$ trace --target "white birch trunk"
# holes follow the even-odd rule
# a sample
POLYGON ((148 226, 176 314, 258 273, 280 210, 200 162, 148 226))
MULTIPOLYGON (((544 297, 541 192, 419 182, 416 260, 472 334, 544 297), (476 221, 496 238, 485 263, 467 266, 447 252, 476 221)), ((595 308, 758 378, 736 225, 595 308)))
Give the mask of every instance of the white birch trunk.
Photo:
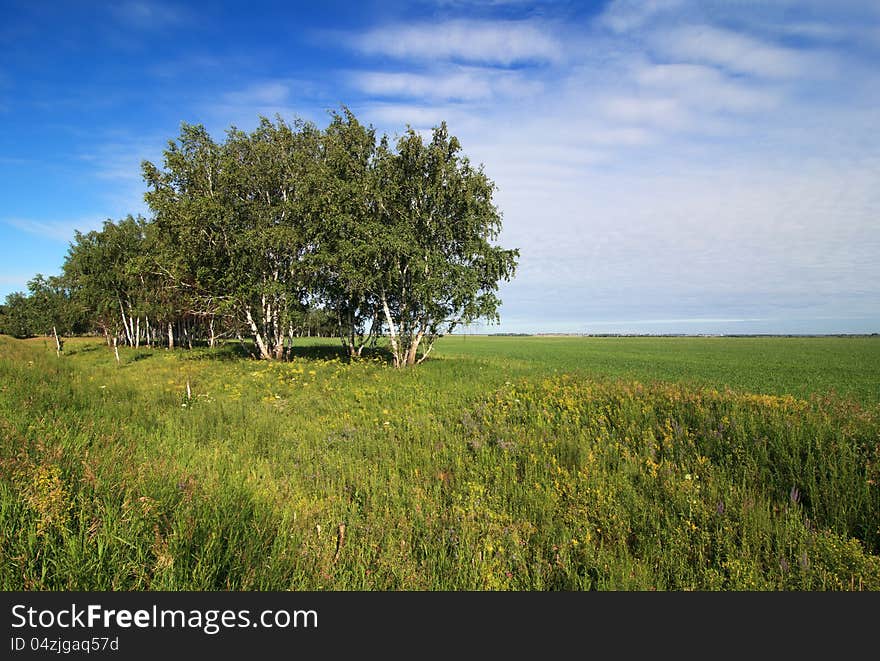
POLYGON ((427 349, 420 359, 418 359, 416 364, 420 364, 426 360, 432 349, 434 345, 434 341, 431 341, 427 349))
POLYGON ((248 324, 254 337, 260 353, 260 357, 268 360, 272 357, 268 350, 258 327, 252 317, 250 309, 246 307, 245 311, 248 324))
POLYGON ((56 326, 53 325, 53 333, 56 345, 56 355, 60 357, 62 350, 62 343, 58 335, 56 326))
POLYGON ((401 358, 397 336, 396 327, 392 318, 391 314, 384 291, 382 293, 382 300, 383 308, 389 328, 390 343, 391 343, 395 367, 401 367, 401 358))
POLYGON ((120 312, 126 338, 130 347, 133 343, 131 333, 127 321, 123 305, 121 300, 119 300, 120 312))
POLYGON ((417 355, 418 347, 424 335, 424 330, 420 329, 417 334, 414 340, 409 349, 406 361, 406 365, 413 365, 417 364, 417 355))

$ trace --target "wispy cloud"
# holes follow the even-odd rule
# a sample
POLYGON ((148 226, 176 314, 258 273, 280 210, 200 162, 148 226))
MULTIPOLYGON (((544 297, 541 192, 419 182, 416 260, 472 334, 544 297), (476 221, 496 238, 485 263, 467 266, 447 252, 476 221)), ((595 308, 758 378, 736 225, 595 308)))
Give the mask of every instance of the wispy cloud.
POLYGON ((312 80, 295 78, 267 78, 262 80, 258 79, 248 85, 219 94, 209 94, 200 104, 199 115, 208 120, 206 124, 213 133, 220 133, 232 125, 245 130, 255 126, 258 115, 273 118, 278 114, 286 119, 299 118, 307 120, 317 120, 319 113, 315 110, 338 106, 336 99, 328 100, 329 93, 323 85, 312 80))
POLYGON ((372 71, 350 73, 350 83, 361 92, 379 97, 415 98, 432 101, 485 101, 495 98, 514 97, 519 101, 542 92, 544 86, 541 81, 532 79, 520 72, 485 68, 465 67, 440 67, 432 71, 415 73, 372 71))
POLYGON ((711 25, 689 25, 662 31, 654 35, 653 44, 663 54, 686 62, 712 64, 733 72, 777 79, 794 79, 832 74, 835 64, 828 55, 819 55, 777 45, 758 38, 711 25))
POLYGON ((688 115, 682 103, 675 98, 653 97, 640 95, 636 96, 624 96, 620 95, 602 99, 600 106, 603 113, 610 119, 618 122, 648 124, 676 129, 685 126, 688 122, 688 115))
POLYGON ((3 220, 4 224, 19 230, 55 241, 66 242, 72 241, 76 231, 85 232, 102 228, 105 218, 88 217, 72 220, 39 220, 19 218, 8 218, 3 220))
POLYGON ((0 286, 6 288, 11 287, 20 289, 24 289, 27 283, 33 276, 33 274, 12 274, 4 273, 0 275, 0 286))
POLYGON ((475 21, 460 20, 438 23, 414 25, 400 24, 383 26, 352 37, 350 43, 357 50, 365 54, 417 60, 446 59, 458 61, 507 65, 525 62, 557 62, 563 58, 563 45, 551 30, 535 22, 521 21, 475 21))
POLYGON ((143 198, 146 187, 142 178, 141 163, 146 160, 161 164, 163 149, 167 146, 168 134, 155 133, 134 135, 124 131, 106 131, 95 135, 87 151, 77 153, 79 175, 93 178, 103 191, 98 208, 104 209, 107 215, 117 218, 130 214, 147 214, 147 208, 143 198))
MULTIPOLYGON (((378 13, 398 18, 357 24, 378 14, 367 11, 349 16, 347 31, 332 32, 300 15, 298 34, 324 38, 314 53, 299 39, 252 48, 231 31, 221 53, 203 40, 144 63, 145 80, 158 87, 165 126, 149 136, 82 133, 76 180, 118 196, 86 208, 134 211, 143 188, 138 165, 142 157, 155 161, 180 119, 205 123, 216 136, 231 124, 251 128, 259 115, 299 116, 323 124, 326 109, 346 102, 363 121, 393 135, 408 124, 423 132, 445 120, 473 162, 482 163, 499 188, 495 199, 504 215, 502 243, 523 251, 517 277, 502 288, 504 322, 520 320, 523 331, 546 327, 620 329, 616 324, 668 330, 730 327, 767 330, 787 319, 863 317, 880 321, 880 194, 875 180, 880 167, 880 68, 880 5, 869 0, 775 0, 769 4, 723 0, 611 0, 597 14, 582 3, 541 3, 540 7, 490 1, 436 0, 378 13)), ((160 5, 129 3, 107 24, 127 40, 151 43, 150 26, 180 27, 192 18, 160 5)), ((52 221, 54 210, 24 207, 8 211, 5 225, 58 241, 71 239, 74 226, 87 230, 89 219, 76 212, 77 222, 52 221)), ((62 93, 43 96, 46 113, 94 108, 83 99, 61 106, 62 93)), ((117 92, 97 85, 81 94, 105 100, 117 92)), ((136 95, 113 101, 120 107, 134 107, 136 95)))
POLYGON ((636 81, 645 88, 674 95, 692 107, 739 112, 763 111, 778 106, 782 100, 780 91, 753 81, 749 82, 739 81, 710 66, 689 64, 660 64, 641 67, 635 73, 636 81))
POLYGON ((290 82, 278 80, 270 80, 252 84, 243 89, 224 94, 222 98, 225 103, 236 105, 246 104, 255 105, 267 105, 271 106, 284 103, 289 99, 291 90, 290 82))
POLYGON ((683 4, 683 0, 612 0, 597 21, 600 26, 609 28, 613 31, 620 33, 632 31, 643 27, 659 15, 680 8, 683 4))
POLYGON ((372 123, 389 132, 399 132, 404 126, 409 125, 416 129, 429 129, 440 124, 444 120, 453 125, 458 125, 458 119, 464 122, 466 111, 449 106, 439 105, 421 105, 396 102, 370 102, 358 104, 358 110, 368 122, 372 123))
POLYGON ((189 20, 189 13, 184 8, 154 1, 134 0, 125 0, 127 1, 113 3, 110 10, 119 22, 129 27, 140 29, 149 30, 181 25, 189 20))
MULTIPOLYGON (((470 152, 499 184, 498 203, 505 212, 504 242, 522 248, 518 278, 503 289, 505 328, 534 329, 534 311, 568 310, 574 319, 595 319, 597 328, 620 328, 625 322, 642 331, 652 325, 672 330, 736 328, 744 332, 777 332, 795 319, 804 319, 800 330, 809 330, 820 316, 878 318, 880 291, 873 282, 880 280, 874 255, 880 254, 880 241, 875 218, 880 199, 865 177, 878 166, 853 155, 880 152, 868 97, 836 102, 851 85, 820 51, 780 47, 760 36, 714 27, 701 33, 711 41, 679 50, 662 48, 681 27, 643 22, 639 41, 621 40, 613 57, 594 58, 588 49, 566 48, 583 54, 579 62, 556 64, 551 78, 542 78, 544 104, 486 107, 475 97, 469 114, 459 105, 462 124, 450 124, 470 152), (769 55, 765 63, 749 59, 746 48, 769 55)), ((425 95, 424 106, 385 104, 384 114, 434 111, 442 117, 445 109, 425 95)), ((861 72, 867 90, 880 83, 876 74, 861 72)), ((560 329, 577 330, 577 323, 557 319, 560 329)), ((821 328, 830 332, 840 329, 829 322, 821 328)))

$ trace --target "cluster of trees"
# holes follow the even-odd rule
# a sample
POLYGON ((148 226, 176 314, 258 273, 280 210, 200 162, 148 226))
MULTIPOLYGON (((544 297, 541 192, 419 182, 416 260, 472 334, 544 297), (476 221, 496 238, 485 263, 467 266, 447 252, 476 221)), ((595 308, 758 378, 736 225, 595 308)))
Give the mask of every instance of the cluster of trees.
POLYGON ((252 133, 230 128, 221 143, 214 140, 202 125, 183 125, 178 139, 170 141, 161 167, 147 161, 141 165, 152 217, 106 221, 102 230, 75 234, 60 276, 31 281, 28 294, 11 294, 0 312, 0 331, 13 334, 53 333, 60 343, 60 335, 92 329, 130 345, 166 343, 170 348, 203 340, 212 345, 221 337, 250 337, 262 359, 283 359, 298 335, 335 333, 353 357, 382 336, 387 337, 395 366, 413 365, 426 359, 437 337, 477 318, 498 320, 498 284, 513 277, 519 252, 495 245, 502 219, 492 199, 496 187, 480 167, 473 167, 444 123, 434 129, 429 140, 410 128, 393 145, 345 109, 333 113, 325 130, 307 122, 263 119, 252 133))

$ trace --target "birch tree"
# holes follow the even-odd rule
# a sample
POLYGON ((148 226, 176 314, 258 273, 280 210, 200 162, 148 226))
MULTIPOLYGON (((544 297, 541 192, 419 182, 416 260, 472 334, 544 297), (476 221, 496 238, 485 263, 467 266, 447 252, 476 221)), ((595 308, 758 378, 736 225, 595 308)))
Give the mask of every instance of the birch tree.
POLYGON ((154 213, 160 232, 179 255, 169 275, 217 314, 228 314, 249 330, 262 359, 281 359, 287 338, 292 342, 292 313, 303 309, 306 296, 309 209, 314 202, 312 172, 317 161, 318 131, 314 126, 300 121, 289 125, 280 118, 274 123, 263 117, 255 131, 247 133, 231 127, 223 144, 214 142, 203 126, 183 125, 179 138, 169 143, 162 169, 146 161, 141 167, 150 191, 144 196, 154 213))
POLYGON ((41 274, 37 274, 28 284, 31 314, 31 324, 33 329, 40 333, 53 336, 56 348, 56 353, 59 357, 63 350, 64 336, 73 330, 75 320, 69 293, 61 278, 55 276, 45 277, 41 274))
POLYGON ((377 293, 380 243, 377 239, 382 229, 377 203, 376 170, 378 151, 375 129, 360 124, 351 111, 344 107, 341 113, 332 112, 330 125, 323 131, 320 170, 319 220, 316 224, 315 288, 319 301, 335 314, 340 339, 352 357, 361 355, 365 347, 376 341, 383 326, 377 293))
POLYGON ((86 233, 76 232, 63 266, 64 278, 71 288, 71 294, 76 304, 91 312, 96 325, 104 331, 109 343, 111 336, 121 335, 127 344, 134 346, 140 344, 141 332, 142 304, 149 287, 141 275, 145 246, 145 229, 147 222, 144 218, 129 216, 117 222, 105 220, 102 229, 86 233))
POLYGON ((501 229, 501 215, 492 198, 497 186, 484 173, 482 166, 475 168, 462 152, 460 143, 443 124, 433 130, 430 142, 426 143, 420 134, 410 128, 397 142, 395 152, 380 148, 377 205, 382 227, 377 239, 380 275, 377 290, 395 364, 399 367, 420 363, 428 356, 437 337, 477 318, 497 321, 500 302, 496 292, 502 280, 509 280, 514 274, 519 252, 494 245, 501 229))

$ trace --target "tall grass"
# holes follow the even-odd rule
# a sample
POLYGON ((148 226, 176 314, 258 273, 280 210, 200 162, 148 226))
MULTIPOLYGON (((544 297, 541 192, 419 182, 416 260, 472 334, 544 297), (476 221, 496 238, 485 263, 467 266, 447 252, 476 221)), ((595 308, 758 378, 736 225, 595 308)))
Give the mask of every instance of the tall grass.
POLYGON ((839 590, 880 589, 880 407, 826 394, 805 398, 757 394, 696 384, 622 379, 530 363, 461 352, 461 344, 415 371, 392 370, 380 358, 348 364, 332 352, 315 350, 283 365, 244 360, 219 352, 126 351, 119 367, 109 351, 92 341, 71 341, 61 360, 39 342, 0 340, 0 588, 38 590, 352 590, 586 590, 839 590))

